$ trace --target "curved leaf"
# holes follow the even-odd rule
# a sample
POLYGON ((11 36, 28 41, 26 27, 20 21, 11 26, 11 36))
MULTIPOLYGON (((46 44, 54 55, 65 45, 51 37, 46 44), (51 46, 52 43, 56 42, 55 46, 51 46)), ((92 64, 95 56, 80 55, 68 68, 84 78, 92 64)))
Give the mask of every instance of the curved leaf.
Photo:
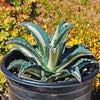
MULTIPOLYGON (((54 41, 54 47, 53 45, 54 49, 59 43, 64 43, 66 40, 68 35, 68 31, 71 27, 75 25, 75 23, 69 24, 67 22, 63 24, 60 30, 60 32, 57 38, 54 39, 55 43, 54 41)), ((55 33, 54 36, 56 35, 55 33)))
MULTIPOLYGON (((34 58, 33 54, 27 50, 28 49, 21 47, 23 46, 17 45, 19 46, 14 46, 11 50, 11 51, 15 50, 20 51, 23 55, 27 57, 29 61, 33 62, 31 63, 36 63, 37 64, 36 60, 34 58)), ((36 56, 35 55, 35 57, 36 57, 36 56)))
POLYGON ((52 79, 52 80, 56 80, 54 81, 61 79, 62 78, 66 78, 70 76, 73 76, 81 82, 81 76, 79 70, 79 68, 78 67, 74 67, 70 69, 65 69, 63 70, 59 73, 54 74, 50 76, 47 78, 45 78, 44 82, 45 82, 52 79))
POLYGON ((44 71, 46 76, 50 76, 48 75, 53 74, 47 70, 46 69, 45 67, 44 69, 42 65, 42 67, 35 64, 31 64, 30 62, 25 62, 21 67, 19 71, 18 77, 19 76, 20 77, 23 73, 28 72, 36 76, 37 77, 41 78, 41 71, 43 70, 44 71))
POLYGON ((9 70, 13 68, 20 68, 23 64, 24 63, 28 62, 22 59, 18 59, 20 60, 15 60, 10 63, 7 68, 7 70, 9 70))
POLYGON ((80 70, 84 68, 86 65, 91 64, 95 64, 99 62, 97 61, 92 59, 82 58, 76 62, 72 67, 74 66, 78 66, 80 70))
POLYGON ((54 48, 51 46, 50 45, 48 51, 49 49, 49 54, 48 52, 49 56, 47 66, 48 68, 52 70, 57 64, 57 63, 61 62, 61 60, 63 49, 65 44, 64 43, 60 44, 55 48, 54 48))
POLYGON ((21 78, 22 78, 33 81, 37 81, 37 80, 29 77, 21 76, 21 78))
POLYGON ((24 26, 25 27, 31 32, 35 39, 40 50, 43 55, 44 55, 45 50, 44 46, 45 48, 50 42, 48 35, 44 30, 44 29, 39 26, 38 24, 34 24, 31 22, 27 23, 27 22, 24 23, 18 24, 24 26))
MULTIPOLYGON (((30 73, 30 70, 34 72, 32 73, 37 72, 37 77, 39 75, 40 77, 41 67, 37 66, 36 64, 32 64, 28 62, 27 62, 25 63, 21 66, 21 67, 19 71, 18 77, 19 77, 24 73, 29 71, 30 73)), ((36 76, 36 73, 35 74, 36 76)))
POLYGON ((42 70, 41 73, 41 81, 44 82, 46 78, 45 72, 42 70))
MULTIPOLYGON (((56 73, 59 72, 70 64, 74 62, 73 61, 80 57, 93 55, 90 51, 82 47, 79 47, 72 52, 68 54, 67 52, 68 55, 64 54, 66 55, 62 61, 63 62, 51 71, 55 71, 54 72, 56 71, 56 73)), ((71 49, 72 48, 68 49, 71 50, 71 49)))
POLYGON ((5 44, 14 44, 21 45, 18 47, 28 55, 29 53, 29 57, 34 57, 34 58, 40 66, 42 62, 40 54, 39 56, 37 52, 28 41, 22 38, 15 38, 13 39, 12 39, 5 44))
POLYGON ((53 48, 54 47, 54 43, 55 41, 58 37, 60 33, 59 27, 60 29, 59 24, 56 29, 55 33, 50 44, 53 48))

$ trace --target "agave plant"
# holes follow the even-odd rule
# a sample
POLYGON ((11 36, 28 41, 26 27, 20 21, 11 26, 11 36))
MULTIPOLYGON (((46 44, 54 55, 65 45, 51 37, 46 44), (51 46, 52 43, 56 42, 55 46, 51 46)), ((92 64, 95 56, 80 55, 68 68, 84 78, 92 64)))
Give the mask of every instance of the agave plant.
POLYGON ((88 65, 97 63, 97 61, 92 59, 93 54, 90 51, 88 47, 82 44, 78 44, 71 47, 66 51, 65 48, 67 46, 65 46, 68 35, 69 29, 73 27, 76 24, 74 23, 70 24, 69 22, 64 21, 59 24, 55 30, 52 36, 44 31, 43 27, 42 29, 38 24, 34 24, 31 22, 27 22, 19 24, 25 27, 31 32, 37 43, 37 47, 35 48, 26 40, 22 38, 14 38, 7 42, 7 44, 18 44, 12 48, 11 51, 13 50, 17 50, 21 52, 24 56, 26 56, 28 60, 20 59, 12 61, 7 68, 9 70, 13 70, 11 69, 17 68, 19 72, 18 73, 18 77, 22 77, 27 78, 31 80, 47 82, 54 82, 64 80, 62 81, 76 80, 76 79, 80 81, 81 83, 82 76, 81 72, 85 70, 89 69, 90 65, 89 67, 88 65), (25 73, 29 74, 32 76, 30 77, 24 77, 25 73))

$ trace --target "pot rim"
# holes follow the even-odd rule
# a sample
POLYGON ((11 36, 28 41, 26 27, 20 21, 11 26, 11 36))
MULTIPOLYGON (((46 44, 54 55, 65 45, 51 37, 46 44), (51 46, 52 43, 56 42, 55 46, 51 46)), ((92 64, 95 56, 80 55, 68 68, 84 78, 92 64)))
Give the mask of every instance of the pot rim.
MULTIPOLYGON (((4 57, 1 63, 1 68, 2 72, 6 75, 7 78, 21 84, 32 86, 36 86, 40 87, 38 86, 42 87, 40 86, 45 87, 56 87, 54 88, 58 87, 62 87, 66 85, 69 86, 78 85, 79 84, 86 83, 88 81, 94 80, 93 79, 97 74, 99 70, 99 64, 96 64, 96 67, 94 71, 90 74, 82 78, 82 82, 80 82, 77 80, 67 82, 67 81, 52 82, 48 83, 50 82, 43 82, 37 81, 33 81, 21 78, 20 78, 13 74, 9 71, 6 69, 5 65, 5 61, 9 56, 10 55, 14 52, 16 51, 13 51, 11 52, 4 57)), ((96 59, 95 56, 94 58, 96 59)))

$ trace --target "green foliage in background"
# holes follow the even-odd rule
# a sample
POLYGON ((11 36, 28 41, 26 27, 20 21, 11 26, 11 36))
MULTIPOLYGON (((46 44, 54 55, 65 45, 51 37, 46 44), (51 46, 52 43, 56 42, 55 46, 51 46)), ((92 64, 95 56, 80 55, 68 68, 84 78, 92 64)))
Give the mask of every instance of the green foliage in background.
POLYGON ((89 0, 81 0, 81 4, 85 4, 89 2, 89 0))
POLYGON ((6 94, 8 91, 6 81, 5 75, 0 71, 0 94, 5 92, 6 94))
POLYGON ((14 6, 19 6, 28 0, 6 0, 7 2, 8 3, 14 6))
MULTIPOLYGON (((0 56, 3 55, 7 54, 7 53, 11 47, 12 46, 9 46, 5 47, 5 43, 10 39, 14 37, 17 37, 22 36, 23 38, 27 38, 27 36, 29 32, 24 28, 17 25, 18 23, 23 22, 33 21, 34 20, 33 17, 30 17, 33 15, 33 11, 34 13, 36 9, 34 9, 36 8, 32 9, 33 7, 32 2, 27 1, 27 2, 24 3, 20 6, 12 6, 4 0, 2 0, 2 1, 0 5, 0 56)), ((8 2, 16 2, 16 0, 11 0, 8 2)), ((21 1, 23 0, 19 0, 21 1)))

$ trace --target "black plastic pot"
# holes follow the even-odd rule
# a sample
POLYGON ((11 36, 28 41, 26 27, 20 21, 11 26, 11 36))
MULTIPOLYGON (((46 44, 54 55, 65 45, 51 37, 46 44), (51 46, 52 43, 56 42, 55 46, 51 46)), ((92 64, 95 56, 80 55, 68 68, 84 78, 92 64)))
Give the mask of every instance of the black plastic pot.
POLYGON ((63 82, 54 82, 50 83, 42 82, 31 81, 19 78, 11 73, 12 72, 7 71, 6 68, 12 60, 17 59, 26 59, 25 56, 24 56, 18 51, 14 51, 5 56, 3 60, 1 65, 1 69, 6 76, 7 78, 8 89, 9 95, 9 100, 91 100, 91 91, 93 78, 95 77, 98 72, 99 66, 98 64, 96 65, 94 71, 90 74, 87 76, 82 78, 82 83, 78 82, 79 81, 63 82))

